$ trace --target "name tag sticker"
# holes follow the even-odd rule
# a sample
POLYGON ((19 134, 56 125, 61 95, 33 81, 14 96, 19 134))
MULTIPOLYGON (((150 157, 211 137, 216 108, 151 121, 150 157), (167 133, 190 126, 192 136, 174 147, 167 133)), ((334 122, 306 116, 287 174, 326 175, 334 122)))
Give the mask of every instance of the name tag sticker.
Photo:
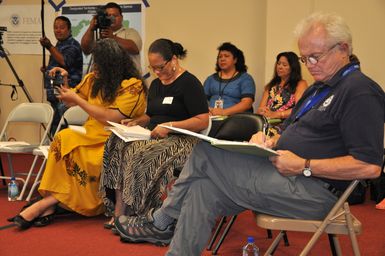
POLYGON ((162 104, 172 104, 173 100, 173 97, 165 97, 162 104))

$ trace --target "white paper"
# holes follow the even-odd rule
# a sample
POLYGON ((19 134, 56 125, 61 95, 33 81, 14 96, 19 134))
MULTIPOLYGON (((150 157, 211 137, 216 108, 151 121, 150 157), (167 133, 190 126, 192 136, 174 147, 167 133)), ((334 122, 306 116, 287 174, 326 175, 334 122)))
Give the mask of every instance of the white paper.
POLYGON ((243 142, 223 140, 216 139, 208 136, 197 133, 184 129, 163 125, 159 125, 162 127, 179 132, 185 134, 197 137, 206 141, 210 142, 213 146, 227 150, 231 151, 238 152, 255 155, 264 156, 278 155, 277 152, 269 148, 263 147, 263 146, 247 142, 243 142))
POLYGON ((0 144, 0 148, 3 147, 19 146, 30 145, 29 143, 22 141, 1 141, 0 144))
POLYGON ((160 125, 158 126, 163 127, 177 132, 180 133, 189 135, 194 136, 209 142, 212 143, 213 141, 217 141, 217 139, 201 134, 184 129, 173 127, 165 125, 160 125))
POLYGON ((138 140, 144 140, 141 138, 135 137, 131 137, 123 135, 118 128, 114 127, 105 127, 108 128, 110 130, 117 136, 125 142, 135 141, 138 140))
POLYGON ((134 126, 127 126, 117 123, 109 121, 106 121, 113 126, 110 130, 115 133, 115 134, 121 138, 126 141, 141 140, 146 140, 150 139, 151 133, 151 131, 138 125, 134 126))

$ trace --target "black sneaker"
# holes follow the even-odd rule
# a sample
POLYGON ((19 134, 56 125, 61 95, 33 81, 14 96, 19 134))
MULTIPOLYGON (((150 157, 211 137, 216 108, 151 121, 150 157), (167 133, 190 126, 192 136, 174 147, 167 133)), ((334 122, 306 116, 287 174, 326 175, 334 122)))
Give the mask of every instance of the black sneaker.
POLYGON ((152 214, 154 210, 152 210, 145 216, 139 216, 129 217, 123 215, 115 219, 115 229, 119 232, 122 242, 139 243, 143 242, 147 242, 162 246, 168 245, 171 241, 174 231, 175 227, 175 223, 169 224, 165 230, 161 230, 154 226, 153 222, 154 222, 152 214))

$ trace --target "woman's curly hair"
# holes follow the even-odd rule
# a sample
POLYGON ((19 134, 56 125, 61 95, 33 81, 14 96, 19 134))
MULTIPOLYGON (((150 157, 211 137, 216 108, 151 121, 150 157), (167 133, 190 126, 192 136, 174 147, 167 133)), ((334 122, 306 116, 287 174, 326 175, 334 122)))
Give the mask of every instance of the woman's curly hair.
POLYGON ((91 94, 91 97, 96 97, 100 93, 101 96, 104 102, 111 103, 115 100, 122 81, 126 79, 135 78, 142 80, 143 90, 147 90, 145 84, 141 77, 140 73, 135 66, 128 52, 121 47, 115 40, 107 38, 97 41, 93 51, 93 58, 95 67, 98 73, 98 77, 95 79, 91 94))

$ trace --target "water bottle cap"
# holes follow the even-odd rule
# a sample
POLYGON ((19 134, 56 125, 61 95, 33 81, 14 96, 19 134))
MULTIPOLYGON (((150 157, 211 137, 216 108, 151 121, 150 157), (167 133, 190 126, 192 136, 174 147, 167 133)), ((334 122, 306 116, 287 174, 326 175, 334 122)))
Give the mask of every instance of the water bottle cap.
POLYGON ((247 242, 250 243, 254 243, 254 237, 250 236, 247 238, 247 242))
POLYGON ((11 181, 15 181, 17 179, 15 177, 11 177, 11 181))

